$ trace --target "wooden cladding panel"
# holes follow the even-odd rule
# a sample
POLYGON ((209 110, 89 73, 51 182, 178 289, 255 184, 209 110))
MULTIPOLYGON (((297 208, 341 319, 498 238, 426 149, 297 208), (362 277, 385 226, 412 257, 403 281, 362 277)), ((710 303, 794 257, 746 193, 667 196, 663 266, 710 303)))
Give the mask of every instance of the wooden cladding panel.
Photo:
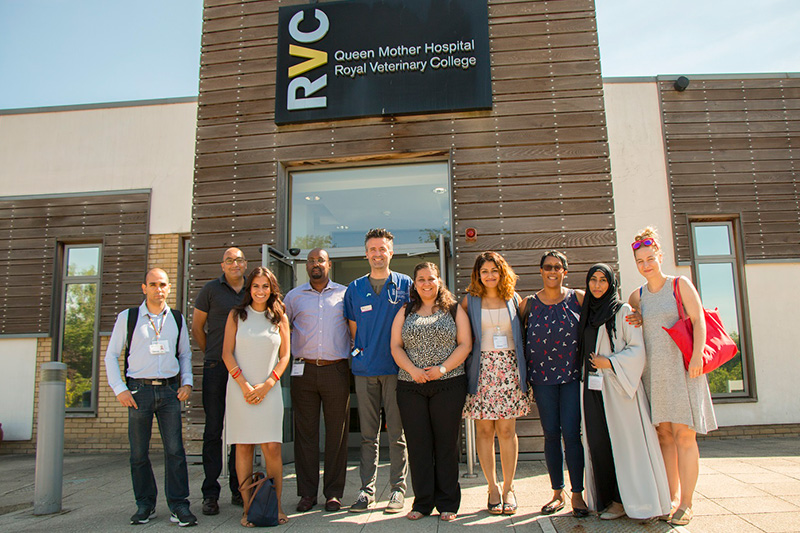
MULTIPOLYGON (((205 12, 196 158, 194 231, 195 271, 218 272, 218 259, 213 251, 237 243, 275 242, 278 222, 275 217, 278 163, 289 166, 303 162, 337 162, 354 158, 390 160, 398 155, 432 150, 451 155, 457 247, 465 226, 479 226, 479 246, 518 249, 569 248, 596 242, 603 252, 593 259, 615 262, 613 206, 593 1, 586 0, 561 0, 541 2, 489 2, 494 104, 492 111, 383 117, 277 127, 274 122, 275 61, 278 5, 273 2, 208 2, 205 12), (526 233, 540 236, 524 239, 526 233)), ((209 277, 193 282, 195 291, 209 277)), ((459 289, 466 285, 459 275, 459 289)))
POLYGON ((738 216, 742 222, 745 259, 764 261, 800 258, 800 152, 800 77, 771 77, 734 79, 692 79, 685 92, 675 91, 670 80, 659 82, 668 167, 677 259, 683 263, 691 260, 688 222, 690 218, 738 216))
POLYGON ((50 334, 53 288, 60 278, 57 254, 62 244, 81 243, 103 244, 100 331, 111 331, 118 311, 141 302, 141 279, 147 265, 147 240, 149 220, 149 193, 120 194, 109 195, 10 197, 0 199, 0 274, 6 279, 0 288, 0 334, 50 334))
MULTIPOLYGON (((492 110, 383 117, 276 126, 274 120, 278 7, 305 2, 206 0, 198 113, 190 283, 191 300, 205 282, 219 276, 222 251, 229 246, 242 247, 251 267, 261 263, 260 245, 279 243, 288 228, 276 215, 283 198, 278 196, 279 169, 365 162, 384 163, 430 159, 449 159, 451 167, 457 293, 465 290, 475 254, 490 248, 503 253, 521 277, 518 289, 524 294, 542 287, 537 265, 542 251, 553 248, 565 250, 570 258, 570 280, 579 287, 589 266, 598 261, 616 264, 616 237, 603 98, 593 0, 520 1, 497 0, 489 2, 489 25, 493 102, 492 110), (478 229, 478 243, 465 243, 463 236, 467 226, 478 229)), ((531 416, 518 424, 521 451, 542 452, 543 439, 535 408, 531 416)), ((191 421, 203 423, 199 409, 191 421)))

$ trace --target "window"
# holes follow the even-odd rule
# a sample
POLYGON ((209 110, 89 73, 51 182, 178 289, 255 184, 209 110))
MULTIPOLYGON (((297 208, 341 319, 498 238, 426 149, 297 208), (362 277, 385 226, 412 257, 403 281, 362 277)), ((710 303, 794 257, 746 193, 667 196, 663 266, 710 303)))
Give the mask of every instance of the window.
POLYGON ((101 245, 66 245, 64 249, 64 267, 61 286, 61 308, 57 359, 67 364, 66 398, 65 407, 71 411, 93 411, 96 406, 96 391, 99 308, 99 294, 101 271, 101 245))
POLYGON ((289 247, 305 250, 321 247, 328 249, 343 248, 356 248, 358 256, 363 256, 364 236, 369 229, 379 227, 387 228, 393 233, 395 249, 400 245, 417 245, 434 242, 440 233, 450 235, 450 200, 447 162, 437 162, 291 172, 291 210, 289 247))
POLYGON ((743 313, 744 289, 741 277, 741 264, 736 245, 733 220, 714 222, 691 222, 691 231, 693 250, 693 265, 695 281, 704 306, 709 309, 717 308, 719 312, 726 330, 738 346, 739 352, 731 361, 708 375, 709 386, 714 397, 739 397, 748 398, 754 396, 754 386, 751 369, 752 364, 747 343, 747 330, 743 313))

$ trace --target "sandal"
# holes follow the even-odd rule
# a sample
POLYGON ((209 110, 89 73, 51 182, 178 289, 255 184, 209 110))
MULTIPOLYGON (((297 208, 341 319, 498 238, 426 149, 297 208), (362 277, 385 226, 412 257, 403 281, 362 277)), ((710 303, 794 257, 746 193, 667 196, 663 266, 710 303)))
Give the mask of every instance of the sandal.
MULTIPOLYGON (((491 493, 489 490, 489 497, 487 500, 487 510, 490 514, 495 515, 499 515, 503 514, 503 505, 502 496, 500 501, 496 503, 491 503, 490 499, 491 497, 491 493)), ((498 492, 502 492, 498 488, 498 492)))
POLYGON ((589 516, 590 512, 587 508, 573 508, 572 511, 572 515, 577 518, 584 518, 588 516, 589 516))
POLYGON ((512 515, 516 514, 518 507, 515 492, 512 487, 503 499, 503 508, 502 513, 505 515, 512 515), (513 503, 508 501, 507 501, 509 496, 513 497, 513 503))
POLYGON ((693 513, 691 508, 682 509, 678 508, 674 513, 668 522, 672 525, 679 526, 683 526, 688 525, 693 517, 693 513))
POLYGON ((243 513, 240 523, 243 527, 251 528, 255 527, 255 525, 247 520, 247 514, 243 513))
POLYGON ((457 514, 454 512, 444 512, 440 513, 440 521, 451 522, 457 519, 457 514))
POLYGON ((289 519, 284 513, 280 512, 279 511, 278 518, 278 524, 281 525, 288 523, 289 519))
POLYGON ((565 507, 565 500, 563 492, 561 494, 561 499, 557 498, 554 498, 549 502, 541 508, 541 513, 545 515, 550 515, 555 513, 561 510, 565 507))
POLYGON ((406 517, 407 519, 416 521, 424 517, 424 516, 421 512, 413 510, 412 510, 407 513, 406 517))

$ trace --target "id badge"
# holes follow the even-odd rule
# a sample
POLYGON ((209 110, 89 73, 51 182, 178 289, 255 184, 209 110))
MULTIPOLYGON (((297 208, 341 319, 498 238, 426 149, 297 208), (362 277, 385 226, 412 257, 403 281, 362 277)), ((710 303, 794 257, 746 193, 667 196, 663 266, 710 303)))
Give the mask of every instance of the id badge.
POLYGON ((493 343, 494 349, 501 350, 508 349, 509 345, 508 344, 508 339, 506 335, 494 334, 493 337, 493 343))
POLYGON ((298 377, 303 375, 304 371, 305 362, 300 359, 294 359, 292 367, 290 376, 298 377))
POLYGON ((597 374, 591 373, 588 377, 588 388, 591 390, 601 391, 603 383, 603 378, 602 374, 597 374))
POLYGON ((149 348, 150 354, 155 355, 160 355, 164 354, 168 352, 168 340, 158 340, 160 341, 155 341, 150 344, 149 348))

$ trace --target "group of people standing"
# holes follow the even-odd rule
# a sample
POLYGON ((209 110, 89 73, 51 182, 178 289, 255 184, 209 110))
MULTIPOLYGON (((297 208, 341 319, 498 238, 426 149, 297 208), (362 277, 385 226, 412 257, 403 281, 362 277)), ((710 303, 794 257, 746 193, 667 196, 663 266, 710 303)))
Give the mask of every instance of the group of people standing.
MULTIPOLYGON (((616 277, 609 265, 597 264, 588 269, 585 291, 564 287, 569 262, 563 253, 549 250, 539 260, 543 289, 523 299, 515 290, 518 277, 502 255, 485 251, 476 258, 466 296, 459 303, 444 284, 435 263, 418 263, 411 277, 390 270, 394 237, 386 229, 372 229, 364 239, 370 272, 344 287, 330 280, 330 260, 325 249, 311 250, 305 263, 309 281, 282 297, 275 275, 260 266, 245 277, 247 263, 240 249, 225 250, 220 278, 208 283, 198 295, 191 329, 198 346, 204 350, 203 403, 205 408, 203 514, 219 513, 223 426, 227 443, 233 444, 230 458, 232 502, 248 501, 255 445, 260 447, 280 502, 282 489, 281 447, 284 409, 280 381, 289 370, 295 429, 294 445, 300 513, 318 504, 320 406, 324 414, 325 460, 322 491, 327 511, 339 511, 344 493, 349 426, 350 372, 354 377, 361 435, 360 489, 349 511, 361 512, 375 507, 379 443, 383 414, 389 439, 391 493, 383 512, 400 512, 404 507, 409 467, 415 497, 407 518, 415 521, 438 510, 440 521, 455 521, 461 503, 458 442, 462 417, 475 420, 477 453, 487 482, 487 512, 514 515, 518 505, 513 483, 519 454, 515 420, 528 414, 535 399, 545 436, 545 457, 553 492, 541 513, 552 514, 566 507, 563 461, 570 475, 572 514, 581 518, 596 510, 602 519, 659 517, 679 526, 689 522, 699 463, 695 435, 716 429, 707 381, 702 374, 702 348, 706 330, 699 296, 690 281, 661 273, 662 252, 656 233, 648 227, 631 244, 637 267, 647 282, 624 302, 620 299, 616 277), (678 321, 675 291, 679 291, 694 328, 696 350, 686 371, 681 353, 662 328, 678 321), (497 481, 494 438, 498 439, 503 483, 497 481)), ((106 358, 109 380, 120 402, 129 408, 129 427, 142 425, 132 394, 142 395, 142 387, 173 398, 178 410, 178 456, 183 456, 178 401, 188 398, 192 381, 187 330, 167 324, 166 294, 149 281, 156 269, 148 273, 143 289, 147 296, 136 323, 142 342, 131 342, 124 383, 119 377, 118 359, 124 348, 124 311, 118 318, 106 358), (172 342, 162 336, 174 331, 183 338, 172 342), (145 347, 158 361, 146 361, 145 347)), ((138 510, 130 522, 145 523, 155 515, 155 484, 146 454, 149 437, 135 446, 131 429, 131 465, 138 510)), ((157 413, 167 456, 166 492, 171 511, 181 526, 197 523, 189 511, 186 472, 185 457, 173 468, 161 413, 157 413)), ((279 523, 288 520, 281 506, 279 523)), ((241 525, 251 526, 244 513, 241 525)))

